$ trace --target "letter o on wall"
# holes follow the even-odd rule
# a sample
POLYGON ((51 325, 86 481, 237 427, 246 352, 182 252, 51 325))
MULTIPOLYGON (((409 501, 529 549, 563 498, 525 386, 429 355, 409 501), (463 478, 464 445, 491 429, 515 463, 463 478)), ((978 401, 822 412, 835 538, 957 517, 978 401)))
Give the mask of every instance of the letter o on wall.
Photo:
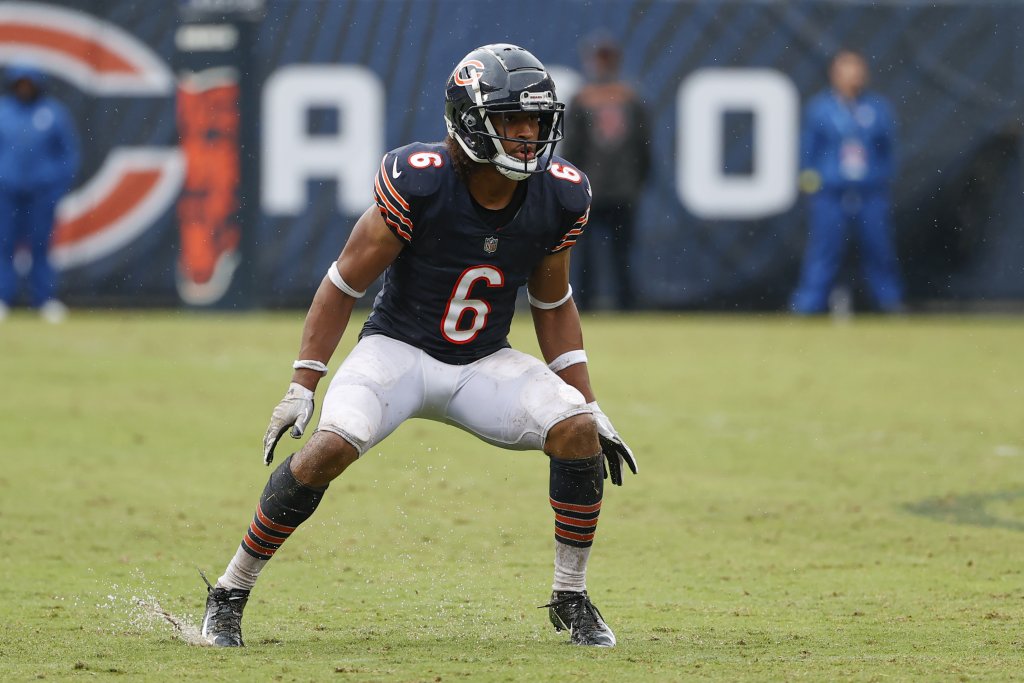
POLYGON ((677 96, 677 155, 676 184, 679 197, 684 206, 696 216, 707 219, 756 219, 783 212, 795 202, 798 149, 799 95, 791 80, 780 72, 770 69, 740 69, 710 68, 697 71, 683 82, 677 96), (724 173, 724 151, 723 129, 726 112, 750 112, 753 120, 753 156, 752 173, 741 175, 724 173))

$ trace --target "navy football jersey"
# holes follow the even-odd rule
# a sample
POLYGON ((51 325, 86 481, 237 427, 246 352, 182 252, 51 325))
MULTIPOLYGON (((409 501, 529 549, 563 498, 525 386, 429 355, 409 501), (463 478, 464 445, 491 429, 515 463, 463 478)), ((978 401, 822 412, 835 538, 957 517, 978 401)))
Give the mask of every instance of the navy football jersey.
POLYGON ((383 334, 416 346, 443 362, 459 364, 469 363, 510 345, 507 340, 518 291, 544 256, 572 247, 587 223, 591 198, 587 176, 556 156, 547 172, 525 179, 525 194, 517 211, 506 212, 507 222, 496 226, 483 209, 474 201, 464 181, 456 174, 444 144, 414 143, 386 154, 375 180, 374 198, 389 229, 407 245, 384 274, 383 285, 361 334, 383 334))

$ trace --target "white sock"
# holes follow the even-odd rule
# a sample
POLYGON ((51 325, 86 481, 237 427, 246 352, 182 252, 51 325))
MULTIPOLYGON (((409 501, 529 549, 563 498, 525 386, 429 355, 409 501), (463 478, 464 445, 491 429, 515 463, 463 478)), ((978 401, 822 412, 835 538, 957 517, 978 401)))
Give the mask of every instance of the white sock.
POLYGON ((269 560, 260 560, 253 557, 240 546, 239 547, 224 573, 217 581, 216 586, 231 589, 237 589, 252 590, 260 573, 269 560))
POLYGON ((586 590, 586 569, 591 548, 589 547, 582 548, 555 541, 554 580, 552 588, 558 591, 568 591, 581 592, 586 590))

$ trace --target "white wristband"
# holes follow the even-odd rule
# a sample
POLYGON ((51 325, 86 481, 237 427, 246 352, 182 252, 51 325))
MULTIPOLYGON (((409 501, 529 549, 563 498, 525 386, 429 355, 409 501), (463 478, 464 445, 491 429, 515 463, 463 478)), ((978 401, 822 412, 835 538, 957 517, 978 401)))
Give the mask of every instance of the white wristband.
POLYGON ((327 276, 338 289, 348 295, 358 299, 365 295, 365 290, 361 291, 356 290, 347 283, 342 277, 337 267, 337 263, 335 260, 331 265, 327 272, 327 276))
POLYGON ((322 362, 314 360, 295 360, 292 365, 293 369, 307 369, 317 371, 324 375, 328 374, 328 367, 322 362))
POLYGON ((569 284, 566 294, 562 298, 555 302, 550 303, 541 301, 535 298, 527 291, 528 300, 531 306, 544 310, 548 310, 556 308, 567 302, 572 296, 572 288, 569 284))
POLYGON ((588 362, 585 350, 579 349, 569 351, 560 355, 548 364, 549 369, 556 373, 566 368, 576 364, 588 362))

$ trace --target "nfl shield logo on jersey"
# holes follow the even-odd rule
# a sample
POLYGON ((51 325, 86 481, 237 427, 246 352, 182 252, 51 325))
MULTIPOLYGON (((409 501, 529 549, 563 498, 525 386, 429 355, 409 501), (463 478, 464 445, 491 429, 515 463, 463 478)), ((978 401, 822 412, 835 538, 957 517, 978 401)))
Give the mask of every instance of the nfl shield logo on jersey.
POLYGON ((489 254, 492 254, 496 252, 498 245, 498 237, 491 236, 484 239, 484 251, 489 254))

